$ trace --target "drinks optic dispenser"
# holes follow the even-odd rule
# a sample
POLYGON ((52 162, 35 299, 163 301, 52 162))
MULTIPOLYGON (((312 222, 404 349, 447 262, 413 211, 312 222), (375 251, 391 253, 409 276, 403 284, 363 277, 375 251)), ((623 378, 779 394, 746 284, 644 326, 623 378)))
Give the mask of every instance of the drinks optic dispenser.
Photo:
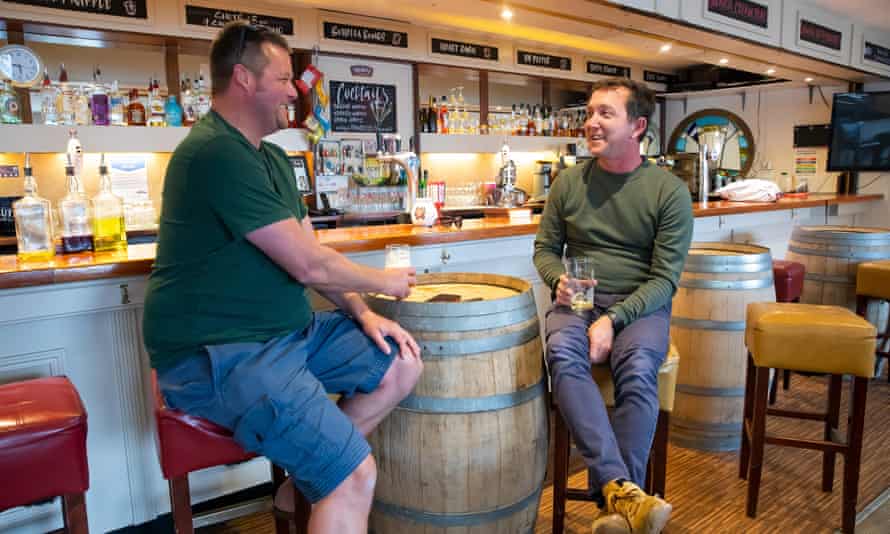
POLYGON ((719 168, 726 136, 726 128, 721 126, 706 126, 700 131, 698 136, 699 148, 699 168, 700 172, 699 195, 699 201, 705 205, 708 201, 708 196, 711 190, 712 174, 716 174, 716 170, 719 168))

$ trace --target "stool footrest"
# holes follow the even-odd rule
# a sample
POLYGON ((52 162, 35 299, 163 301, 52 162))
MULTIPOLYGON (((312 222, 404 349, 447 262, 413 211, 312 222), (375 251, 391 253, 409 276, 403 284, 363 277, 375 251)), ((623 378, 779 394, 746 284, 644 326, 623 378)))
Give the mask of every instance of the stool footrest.
POLYGON ((802 419, 806 420, 827 421, 828 413, 794 411, 790 410, 776 409, 768 408, 766 411, 767 415, 780 417, 802 419))
POLYGON ((587 490, 576 489, 568 488, 566 493, 567 495, 567 499, 572 500, 587 501, 591 502, 596 501, 595 497, 587 490))
POLYGON ((847 452, 848 448, 846 444, 842 444, 820 440, 813 440, 786 438, 766 435, 764 441, 767 444, 815 450, 825 452, 834 452, 844 454, 847 452))

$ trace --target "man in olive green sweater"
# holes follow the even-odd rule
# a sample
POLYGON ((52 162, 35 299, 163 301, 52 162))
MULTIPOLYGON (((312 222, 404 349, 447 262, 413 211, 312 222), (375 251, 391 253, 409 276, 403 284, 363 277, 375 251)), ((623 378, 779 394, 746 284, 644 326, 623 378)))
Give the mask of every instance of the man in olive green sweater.
POLYGON ((680 179, 642 159, 639 152, 639 138, 645 133, 654 105, 654 93, 641 83, 625 79, 608 79, 595 83, 587 107, 585 134, 590 151, 597 158, 562 172, 551 189, 535 242, 534 262, 542 279, 554 290, 555 300, 546 320, 547 356, 553 388, 561 411, 593 477, 594 487, 602 488, 601 514, 593 524, 594 533, 616 532, 659 533, 670 518, 671 505, 641 490, 658 414, 657 372, 668 351, 671 299, 676 290, 692 236, 693 220, 689 191, 680 179), (562 261, 564 249, 566 257, 586 256, 594 259, 597 290, 593 311, 573 312, 570 307, 572 292, 562 261), (591 376, 591 365, 609 362, 615 386, 615 407, 611 424, 601 395, 591 376))

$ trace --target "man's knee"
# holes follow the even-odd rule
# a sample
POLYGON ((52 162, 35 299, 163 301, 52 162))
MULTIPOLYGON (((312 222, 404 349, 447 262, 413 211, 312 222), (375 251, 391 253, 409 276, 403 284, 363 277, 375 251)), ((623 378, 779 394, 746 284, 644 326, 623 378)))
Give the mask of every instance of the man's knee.
POLYGON ((362 462, 334 491, 330 496, 336 498, 340 498, 352 500, 367 500, 368 502, 372 499, 376 482, 377 474, 376 464, 373 456, 369 454, 362 462))
POLYGON ((423 361, 419 358, 404 358, 396 357, 384 376, 379 387, 388 389, 394 392, 400 399, 406 397, 412 392, 422 373, 423 369, 423 361))

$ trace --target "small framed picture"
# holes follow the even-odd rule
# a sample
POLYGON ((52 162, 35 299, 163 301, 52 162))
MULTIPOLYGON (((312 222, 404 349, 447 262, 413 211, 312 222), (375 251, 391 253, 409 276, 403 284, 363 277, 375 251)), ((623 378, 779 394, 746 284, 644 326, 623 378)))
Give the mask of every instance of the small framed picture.
POLYGON ((323 139, 319 141, 316 151, 318 157, 320 174, 331 175, 342 174, 341 148, 340 148, 340 140, 323 139))
POLYGON ((288 157, 294 173, 296 187, 299 192, 303 194, 307 194, 312 192, 312 190, 307 160, 304 155, 293 155, 288 157))
POLYGON ((350 175, 358 174, 360 175, 364 174, 364 148, 362 139, 341 139, 341 159, 343 167, 343 174, 350 175))

